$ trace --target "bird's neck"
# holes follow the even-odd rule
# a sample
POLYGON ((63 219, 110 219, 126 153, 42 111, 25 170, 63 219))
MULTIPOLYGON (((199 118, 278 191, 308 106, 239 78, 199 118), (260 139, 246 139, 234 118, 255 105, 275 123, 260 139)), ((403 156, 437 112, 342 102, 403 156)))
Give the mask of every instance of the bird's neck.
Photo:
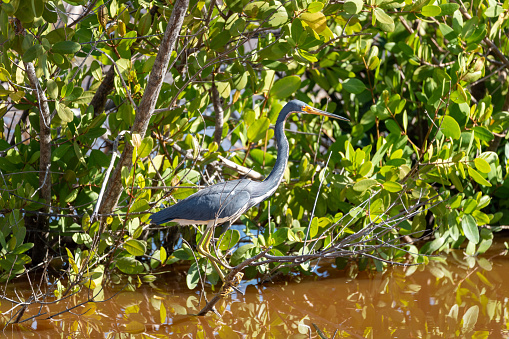
POLYGON ((267 185, 270 191, 275 191, 279 185, 284 175, 288 159, 289 153, 289 146, 288 141, 284 133, 284 128, 285 122, 287 118, 292 112, 288 112, 288 113, 280 115, 275 126, 275 133, 276 143, 278 150, 276 162, 271 172, 263 182, 266 186, 267 185))

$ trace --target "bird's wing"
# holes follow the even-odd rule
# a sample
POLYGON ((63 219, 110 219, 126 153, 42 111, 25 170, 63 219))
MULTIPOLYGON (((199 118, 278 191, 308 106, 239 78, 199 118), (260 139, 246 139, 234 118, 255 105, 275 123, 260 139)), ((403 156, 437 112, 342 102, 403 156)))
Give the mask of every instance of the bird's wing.
POLYGON ((151 219, 153 223, 160 224, 173 220, 183 225, 190 224, 204 224, 215 220, 219 223, 237 218, 248 208, 251 197, 250 191, 246 188, 250 181, 246 180, 235 180, 210 186, 167 208, 152 215, 151 219))

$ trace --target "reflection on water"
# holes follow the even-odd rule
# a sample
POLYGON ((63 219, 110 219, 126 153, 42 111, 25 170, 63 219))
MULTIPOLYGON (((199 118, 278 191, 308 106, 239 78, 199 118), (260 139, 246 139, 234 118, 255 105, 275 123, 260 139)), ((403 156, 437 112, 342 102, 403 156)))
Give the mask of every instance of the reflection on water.
MULTIPOLYGON (((230 300, 218 303, 219 316, 211 314, 205 317, 190 316, 204 306, 200 291, 187 291, 183 273, 173 273, 162 276, 151 286, 144 285, 135 292, 123 292, 107 291, 105 297, 114 296, 107 302, 80 307, 49 320, 30 321, 16 325, 9 325, 3 333, 9 338, 46 338, 50 336, 84 338, 128 338, 132 337, 149 338, 230 338, 245 337, 268 338, 308 338, 310 330, 313 337, 318 338, 317 328, 330 338, 337 331, 336 338, 421 338, 452 337, 495 338, 508 337, 509 264, 508 257, 499 255, 488 258, 464 258, 462 252, 454 252, 444 260, 433 261, 428 265, 408 268, 395 267, 384 273, 360 273, 355 280, 348 278, 345 272, 323 267, 317 270, 322 277, 295 278, 290 282, 269 283, 260 286, 252 282, 241 285, 245 295, 233 294, 230 300)), ((72 297, 64 304, 44 306, 41 311, 54 314, 79 302, 79 297, 72 297)), ((10 296, 29 298, 31 289, 28 284, 19 284, 10 296)), ((4 315, 4 323, 8 318, 6 312, 13 306, 3 300, 0 309, 4 315)), ((24 320, 40 310, 30 309, 22 316, 24 320)), ((214 294, 208 289, 207 295, 210 299, 214 294)))

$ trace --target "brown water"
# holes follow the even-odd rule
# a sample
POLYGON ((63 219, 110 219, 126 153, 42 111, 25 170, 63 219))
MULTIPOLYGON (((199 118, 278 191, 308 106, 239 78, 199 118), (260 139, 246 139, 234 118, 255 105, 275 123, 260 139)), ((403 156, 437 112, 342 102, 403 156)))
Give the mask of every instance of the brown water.
MULTIPOLYGON (((235 338, 239 337, 274 338, 309 338, 309 332, 313 338, 319 338, 318 328, 328 339, 337 331, 336 338, 352 337, 357 338, 500 338, 509 337, 509 266, 509 256, 501 255, 501 248, 483 258, 465 258, 460 250, 452 253, 444 260, 433 261, 428 265, 408 268, 394 267, 383 273, 359 273, 355 279, 349 278, 346 272, 337 270, 332 267, 317 269, 319 276, 309 277, 293 277, 288 281, 258 285, 253 281, 240 285, 245 295, 237 293, 216 305, 220 315, 210 314, 204 317, 191 316, 205 305, 201 290, 189 291, 185 285, 184 272, 163 275, 151 286, 145 284, 134 292, 106 291, 106 297, 113 296, 108 302, 82 306, 49 320, 41 320, 44 316, 5 328, 3 333, 6 338, 68 338, 235 338)), ((43 307, 40 311, 53 314, 79 303, 85 296, 81 295, 70 298, 67 302, 43 307)), ((10 297, 27 297, 31 294, 29 284, 16 284, 16 294, 11 287, 10 297)), ((0 308, 4 324, 12 315, 6 313, 13 305, 2 299, 0 308)), ((21 318, 26 319, 40 310, 32 305, 21 318)), ((209 289, 206 296, 210 298, 214 295, 209 289)))

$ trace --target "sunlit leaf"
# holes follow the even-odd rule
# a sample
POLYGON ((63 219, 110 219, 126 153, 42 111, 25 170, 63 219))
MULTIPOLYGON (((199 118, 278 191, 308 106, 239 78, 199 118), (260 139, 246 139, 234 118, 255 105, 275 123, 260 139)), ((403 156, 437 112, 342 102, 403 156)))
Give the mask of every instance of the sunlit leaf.
POLYGON ((375 7, 373 11, 374 11, 375 16, 376 20, 383 24, 393 25, 394 23, 393 19, 388 15, 386 14, 384 10, 378 7, 375 7))
POLYGON ((453 139, 459 139, 461 135, 461 130, 458 123, 457 122, 453 117, 449 116, 444 116, 441 121, 440 124, 441 130, 444 135, 453 139))
POLYGON ((137 274, 142 273, 144 270, 143 264, 134 258, 130 257, 123 257, 116 260, 115 264, 118 269, 124 273, 129 274, 137 274))
POLYGON ((471 178, 481 185, 490 187, 492 186, 491 183, 481 176, 481 174, 477 172, 477 171, 470 167, 468 167, 468 172, 471 178))
POLYGON ((129 239, 124 243, 123 247, 131 254, 135 256, 141 256, 145 254, 146 250, 146 243, 143 241, 138 240, 134 239, 129 239))
POLYGON ((364 179, 354 184, 353 189, 358 192, 363 192, 372 187, 376 185, 379 185, 379 182, 377 180, 371 179, 364 179))
POLYGON ((390 192, 397 193, 395 192, 400 192, 403 188, 404 187, 400 184, 396 182, 391 181, 387 181, 382 184, 382 185, 384 189, 390 192))
POLYGON ((437 16, 441 14, 441 7, 434 5, 427 5, 423 7, 421 11, 422 15, 426 16, 431 17, 437 16))
POLYGON ((472 242, 476 244, 479 243, 480 238, 477 224, 473 216, 467 214, 463 216, 461 223, 461 225, 466 237, 472 242))
POLYGON ((300 19, 310 26, 312 29, 318 33, 320 33, 326 29, 327 25, 327 21, 325 16, 322 12, 318 12, 314 13, 305 12, 300 15, 300 19))
POLYGON ((223 251, 225 251, 235 246, 238 242, 240 238, 240 234, 238 230, 234 230, 230 229, 221 235, 219 242, 219 249, 223 251))
POLYGON ((248 140, 255 143, 264 138, 266 134, 266 132, 270 125, 270 121, 268 118, 264 117, 263 118, 255 120, 249 127, 247 133, 248 140))

